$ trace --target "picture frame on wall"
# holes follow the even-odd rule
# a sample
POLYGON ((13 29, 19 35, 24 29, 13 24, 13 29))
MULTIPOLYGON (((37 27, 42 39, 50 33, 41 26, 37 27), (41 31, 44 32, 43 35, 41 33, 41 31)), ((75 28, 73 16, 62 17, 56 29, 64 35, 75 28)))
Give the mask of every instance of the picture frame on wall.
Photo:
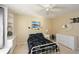
POLYGON ((40 28, 40 22, 36 21, 32 21, 32 29, 36 29, 39 30, 40 28))

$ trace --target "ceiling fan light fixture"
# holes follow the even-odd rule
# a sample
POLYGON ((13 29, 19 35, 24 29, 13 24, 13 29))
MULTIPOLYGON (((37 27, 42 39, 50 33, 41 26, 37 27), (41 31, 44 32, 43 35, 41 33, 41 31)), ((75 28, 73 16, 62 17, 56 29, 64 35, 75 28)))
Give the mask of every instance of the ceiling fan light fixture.
POLYGON ((42 14, 44 14, 49 17, 56 16, 56 14, 54 14, 62 10, 62 8, 57 6, 56 4, 43 4, 39 6, 43 7, 42 8, 42 12, 45 12, 42 14))
POLYGON ((46 11, 49 11, 49 8, 46 8, 46 11))

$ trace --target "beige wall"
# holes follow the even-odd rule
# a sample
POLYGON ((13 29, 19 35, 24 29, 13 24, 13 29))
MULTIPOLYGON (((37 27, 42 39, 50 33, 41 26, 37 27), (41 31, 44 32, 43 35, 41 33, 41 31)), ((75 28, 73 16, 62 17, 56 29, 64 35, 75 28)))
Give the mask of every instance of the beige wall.
POLYGON ((41 28, 42 32, 46 32, 47 29, 48 31, 48 33, 51 34, 61 33, 62 34, 68 34, 66 35, 70 34, 68 35, 74 35, 78 36, 79 34, 79 24, 71 24, 72 28, 69 30, 64 29, 61 27, 65 24, 67 24, 71 22, 70 19, 70 18, 77 17, 79 16, 79 12, 72 12, 74 13, 65 14, 62 16, 56 17, 52 19, 47 19, 40 17, 36 17, 21 15, 15 15, 14 25, 16 26, 14 26, 15 28, 16 37, 17 45, 22 44, 26 44, 28 35, 29 30, 28 32, 28 27, 31 26, 31 21, 32 23, 33 18, 38 18, 42 19, 40 20, 41 24, 41 28))
POLYGON ((28 31, 28 27, 31 27, 31 23, 34 17, 35 18, 40 18, 41 26, 42 33, 43 31, 44 33, 46 29, 50 29, 48 28, 49 26, 49 21, 48 20, 41 17, 35 17, 22 15, 15 15, 15 21, 14 19, 15 28, 16 38, 17 44, 25 44, 27 40, 29 29, 28 31))
POLYGON ((56 17, 51 20, 52 21, 51 26, 52 24, 51 29, 53 29, 49 32, 52 32, 54 34, 58 33, 65 34, 69 35, 68 34, 70 35, 74 35, 78 36, 79 34, 79 24, 78 23, 74 24, 70 24, 71 29, 70 27, 70 29, 68 28, 65 29, 61 27, 65 24, 69 24, 71 22, 70 18, 77 17, 79 16, 79 12, 73 12, 71 13, 65 14, 62 16, 56 17))
POLYGON ((26 36, 27 30, 28 25, 30 25, 30 21, 31 21, 29 17, 27 15, 26 17, 21 15, 15 15, 15 19, 14 24, 15 22, 15 28, 16 38, 17 44, 25 44, 26 42, 26 37, 27 35, 26 36))
POLYGON ((42 32, 43 32, 45 33, 47 29, 49 34, 54 34, 58 33, 65 34, 74 35, 78 36, 79 34, 79 27, 78 29, 79 25, 79 24, 71 24, 71 26, 72 28, 68 30, 62 28, 63 25, 66 24, 70 23, 71 22, 70 19, 71 18, 79 16, 79 12, 72 12, 74 13, 65 14, 62 16, 56 17, 52 19, 46 19, 42 17, 36 17, 21 15, 15 15, 15 20, 14 21, 15 25, 15 29, 16 37, 18 44, 22 44, 20 43, 24 44, 25 41, 25 44, 28 36, 28 27, 31 26, 31 21, 32 23, 33 18, 40 18, 41 20, 40 19, 41 24, 41 28, 42 32))

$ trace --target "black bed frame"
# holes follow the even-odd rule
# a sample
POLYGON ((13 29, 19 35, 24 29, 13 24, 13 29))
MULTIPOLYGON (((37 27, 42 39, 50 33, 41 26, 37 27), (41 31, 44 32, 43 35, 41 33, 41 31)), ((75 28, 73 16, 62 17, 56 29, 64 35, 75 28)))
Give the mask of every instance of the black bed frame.
POLYGON ((44 37, 42 33, 38 33, 34 34, 30 34, 27 42, 28 42, 28 44, 29 52, 27 53, 32 54, 45 54, 56 53, 60 50, 59 49, 57 44, 50 41, 44 37))

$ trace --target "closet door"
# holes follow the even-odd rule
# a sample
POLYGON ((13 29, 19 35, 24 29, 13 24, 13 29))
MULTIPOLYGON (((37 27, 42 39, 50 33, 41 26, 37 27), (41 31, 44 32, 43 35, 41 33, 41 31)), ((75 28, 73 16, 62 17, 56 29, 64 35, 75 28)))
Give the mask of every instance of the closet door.
POLYGON ((5 43, 3 43, 4 39, 4 16, 3 18, 4 12, 4 8, 0 7, 0 48, 3 48, 3 44, 5 43))

